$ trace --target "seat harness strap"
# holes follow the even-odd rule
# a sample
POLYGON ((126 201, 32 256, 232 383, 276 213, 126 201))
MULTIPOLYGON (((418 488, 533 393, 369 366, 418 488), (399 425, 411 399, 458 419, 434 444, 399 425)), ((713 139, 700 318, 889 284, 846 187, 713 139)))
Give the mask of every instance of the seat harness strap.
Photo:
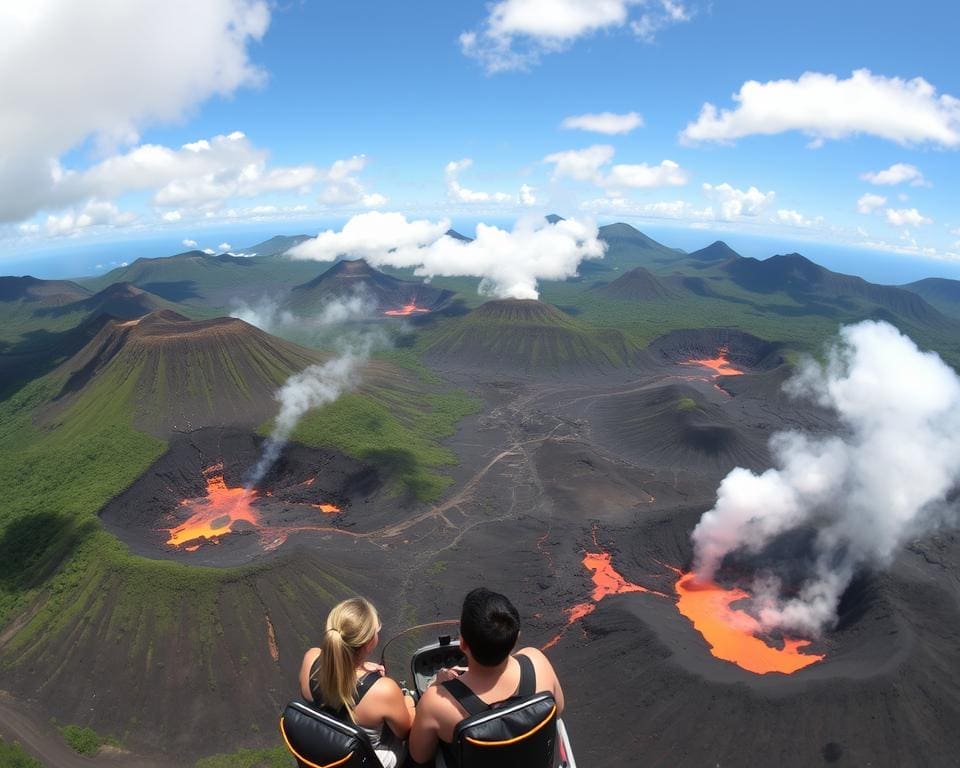
MULTIPOLYGON (((473 716, 492 709, 495 705, 489 705, 484 702, 464 683, 458 679, 454 679, 441 684, 457 701, 469 715, 473 716)), ((536 687, 536 674, 532 660, 526 655, 519 654, 514 656, 520 667, 520 681, 515 696, 524 697, 534 695, 536 687)))

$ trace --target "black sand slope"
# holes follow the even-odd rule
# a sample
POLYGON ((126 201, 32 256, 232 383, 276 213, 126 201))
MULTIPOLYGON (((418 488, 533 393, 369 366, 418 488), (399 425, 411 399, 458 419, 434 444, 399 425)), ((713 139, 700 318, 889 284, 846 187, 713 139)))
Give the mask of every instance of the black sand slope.
POLYGON ((765 434, 748 428, 738 421, 736 412, 730 412, 721 404, 709 402, 699 390, 684 384, 670 384, 665 386, 621 394, 596 401, 590 414, 591 422, 597 441, 612 453, 644 466, 679 467, 702 473, 724 473, 736 466, 762 468, 769 463, 765 434))
MULTIPOLYGON (((604 599, 582 623, 583 633, 568 633, 553 652, 561 667, 590 669, 589 711, 603 716, 572 713, 566 718, 574 734, 587 727, 599 741, 582 744, 576 759, 599 768, 618 768, 625 765, 736 766, 782 765, 791 768, 814 766, 954 766, 960 745, 960 684, 955 673, 960 657, 957 629, 958 607, 951 580, 956 578, 960 539, 954 533, 922 541, 900 556, 889 575, 864 575, 853 584, 842 604, 839 625, 815 646, 827 658, 794 674, 754 675, 712 657, 706 644, 669 601, 652 595, 617 595, 604 599)), ((676 534, 693 527, 700 513, 692 511, 652 516, 634 530, 610 531, 599 543, 610 543, 618 571, 629 581, 669 588, 669 579, 650 578, 659 563, 684 563, 690 556, 688 540, 676 534)))
POLYGON ((551 305, 539 301, 507 299, 487 302, 464 317, 448 321, 426 345, 426 359, 432 365, 442 370, 474 370, 518 375, 555 374, 559 372, 600 372, 626 366, 630 359, 630 349, 618 331, 595 329, 575 320, 551 305))
POLYGON ((448 303, 453 295, 452 291, 437 288, 425 283, 400 280, 381 272, 362 259, 340 261, 317 277, 310 281, 294 287, 289 295, 288 304, 294 310, 316 310, 333 299, 353 296, 357 294, 370 297, 375 304, 378 312, 401 309, 411 303, 420 308, 432 311, 440 309, 448 303))

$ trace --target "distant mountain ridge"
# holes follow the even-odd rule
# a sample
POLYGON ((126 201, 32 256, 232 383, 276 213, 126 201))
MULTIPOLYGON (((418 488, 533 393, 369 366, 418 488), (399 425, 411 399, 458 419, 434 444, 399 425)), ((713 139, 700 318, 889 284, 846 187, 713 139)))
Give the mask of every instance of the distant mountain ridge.
POLYGON ((941 325, 946 318, 917 294, 903 288, 873 284, 859 277, 833 272, 796 253, 783 255, 777 255, 762 261, 751 258, 740 258, 724 264, 722 268, 737 285, 757 293, 770 293, 782 291, 806 300, 819 298, 846 299, 859 299, 874 303, 902 317, 928 324, 941 325))

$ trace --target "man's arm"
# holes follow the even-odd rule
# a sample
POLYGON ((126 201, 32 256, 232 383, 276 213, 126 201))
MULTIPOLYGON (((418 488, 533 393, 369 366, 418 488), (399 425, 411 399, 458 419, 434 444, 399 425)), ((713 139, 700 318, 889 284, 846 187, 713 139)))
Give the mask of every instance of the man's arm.
POLYGON ((534 664, 537 676, 539 689, 548 691, 553 694, 557 707, 557 716, 562 715, 565 705, 564 694, 560 682, 552 665, 549 660, 539 649, 532 647, 527 647, 518 652, 529 657, 534 664))
POLYGON ((413 725, 410 733, 408 745, 410 756, 418 763, 426 763, 437 753, 439 725, 436 715, 437 708, 440 703, 440 698, 435 686, 430 686, 423 694, 416 708, 413 725))

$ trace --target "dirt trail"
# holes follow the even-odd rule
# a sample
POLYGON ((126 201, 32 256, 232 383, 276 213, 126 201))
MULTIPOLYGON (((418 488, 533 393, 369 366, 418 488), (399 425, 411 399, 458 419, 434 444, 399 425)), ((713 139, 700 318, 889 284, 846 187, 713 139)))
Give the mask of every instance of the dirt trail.
POLYGON ((79 755, 66 744, 59 733, 49 722, 35 714, 31 709, 5 692, 0 691, 0 737, 9 742, 17 742, 32 756, 39 760, 45 768, 174 768, 168 761, 161 762, 124 752, 109 752, 90 758, 79 755))

